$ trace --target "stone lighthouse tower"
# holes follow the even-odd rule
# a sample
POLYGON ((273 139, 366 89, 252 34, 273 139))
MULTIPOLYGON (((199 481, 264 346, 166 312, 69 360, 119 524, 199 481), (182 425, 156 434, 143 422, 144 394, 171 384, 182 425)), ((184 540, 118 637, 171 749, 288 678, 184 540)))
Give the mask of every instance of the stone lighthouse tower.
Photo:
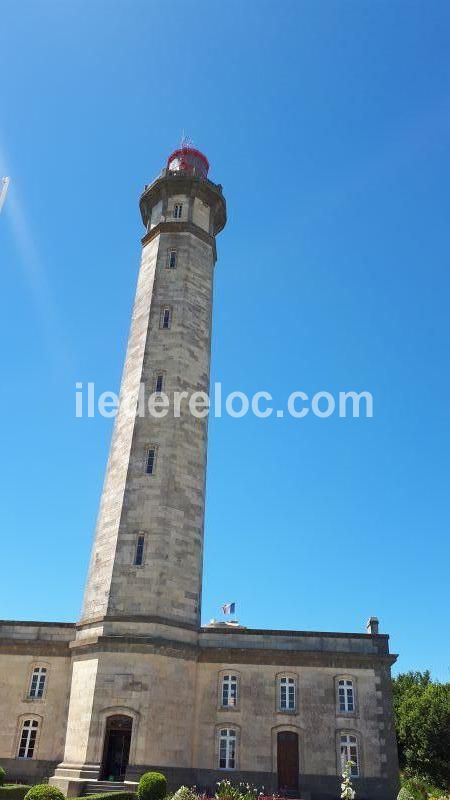
POLYGON ((169 157, 165 170, 144 189, 139 205, 146 230, 119 402, 90 563, 82 615, 72 647, 73 665, 64 758, 51 781, 67 790, 72 780, 122 779, 133 764, 175 764, 188 767, 191 763, 192 717, 188 713, 195 700, 195 650, 200 622, 207 432, 207 417, 192 416, 186 399, 197 391, 209 392, 213 276, 216 257, 215 236, 226 224, 226 207, 221 187, 208 180, 209 161, 196 149, 184 146, 169 157), (147 400, 152 394, 157 415, 149 412, 147 400), (179 718, 180 694, 183 700, 183 720, 179 718), (174 407, 173 392, 183 393, 174 407), (165 395, 171 404, 163 415, 165 395), (170 734, 163 735, 171 718, 170 734))

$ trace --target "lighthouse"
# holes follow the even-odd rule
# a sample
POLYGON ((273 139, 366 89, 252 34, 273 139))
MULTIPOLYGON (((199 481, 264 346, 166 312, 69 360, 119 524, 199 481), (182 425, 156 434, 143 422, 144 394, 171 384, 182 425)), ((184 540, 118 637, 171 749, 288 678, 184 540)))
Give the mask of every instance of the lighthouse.
POLYGON ((193 416, 185 403, 175 417, 172 406, 165 417, 152 415, 147 405, 138 411, 140 397, 161 396, 172 398, 175 392, 209 392, 213 286, 217 235, 226 224, 226 206, 221 186, 208 179, 209 161, 198 149, 186 145, 172 153, 160 175, 144 188, 139 204, 144 228, 142 254, 115 424, 99 510, 82 611, 73 647, 73 666, 64 761, 58 768, 53 782, 66 788, 67 779, 123 779, 129 764, 148 762, 148 731, 137 732, 143 718, 152 731, 151 762, 167 764, 168 752, 157 752, 170 738, 173 763, 190 766, 192 714, 181 720, 178 715, 180 693, 186 693, 185 707, 193 706, 195 694, 193 661, 167 655, 180 647, 186 652, 196 644, 200 624, 206 475, 207 417, 193 416), (171 702, 176 733, 167 738, 158 728, 170 712, 171 702), (148 695, 148 708, 137 713, 131 707, 129 694, 148 695), (103 710, 115 708, 111 716, 103 710))

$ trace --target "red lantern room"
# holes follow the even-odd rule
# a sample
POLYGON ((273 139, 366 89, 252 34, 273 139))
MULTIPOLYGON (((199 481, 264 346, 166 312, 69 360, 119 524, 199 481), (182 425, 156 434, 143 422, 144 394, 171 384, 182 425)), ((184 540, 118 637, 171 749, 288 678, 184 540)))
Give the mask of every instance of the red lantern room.
POLYGON ((209 166, 208 158, 198 150, 189 146, 184 146, 176 150, 169 156, 167 164, 168 170, 174 172, 183 172, 206 179, 208 174, 209 166))

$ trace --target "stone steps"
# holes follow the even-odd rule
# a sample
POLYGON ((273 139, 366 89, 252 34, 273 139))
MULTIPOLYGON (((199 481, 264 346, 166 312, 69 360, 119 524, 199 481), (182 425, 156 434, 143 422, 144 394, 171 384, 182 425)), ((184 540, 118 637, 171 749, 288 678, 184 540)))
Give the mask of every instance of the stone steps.
POLYGON ((98 794, 106 792, 134 791, 137 784, 133 783, 129 783, 108 781, 96 781, 92 782, 88 782, 85 786, 84 791, 84 795, 98 794))

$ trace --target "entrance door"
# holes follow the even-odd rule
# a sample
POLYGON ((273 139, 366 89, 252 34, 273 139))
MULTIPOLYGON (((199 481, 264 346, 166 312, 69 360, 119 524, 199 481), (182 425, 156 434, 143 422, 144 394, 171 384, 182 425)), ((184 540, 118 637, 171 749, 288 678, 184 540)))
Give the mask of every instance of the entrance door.
POLYGON ((292 793, 298 791, 299 781, 299 759, 298 734, 290 731, 280 731, 277 736, 277 754, 278 776, 278 786, 279 790, 285 793, 292 793))
POLYGON ((121 781, 125 778, 126 770, 128 765, 132 726, 132 718, 118 715, 107 718, 102 774, 103 779, 117 781, 121 781))

